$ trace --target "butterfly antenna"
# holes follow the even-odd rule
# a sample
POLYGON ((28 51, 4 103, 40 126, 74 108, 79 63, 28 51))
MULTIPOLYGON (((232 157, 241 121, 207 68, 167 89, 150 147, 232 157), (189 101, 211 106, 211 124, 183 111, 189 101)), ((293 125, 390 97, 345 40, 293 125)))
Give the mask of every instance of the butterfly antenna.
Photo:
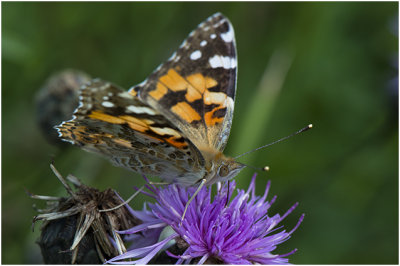
POLYGON ((264 171, 266 172, 270 170, 270 167, 268 166, 261 167, 257 167, 250 165, 246 165, 248 164, 240 163, 245 166, 256 170, 257 171, 264 171))
MULTIPOLYGON (((233 158, 236 159, 243 156, 256 151, 267 147, 277 143, 285 140, 303 132, 308 130, 312 128, 313 126, 314 125, 310 124, 309 125, 299 130, 298 131, 287 136, 277 140, 273 142, 257 148, 239 155, 233 158)), ((270 169, 269 168, 267 165, 266 167, 262 168, 262 170, 267 171, 266 168, 270 169)))

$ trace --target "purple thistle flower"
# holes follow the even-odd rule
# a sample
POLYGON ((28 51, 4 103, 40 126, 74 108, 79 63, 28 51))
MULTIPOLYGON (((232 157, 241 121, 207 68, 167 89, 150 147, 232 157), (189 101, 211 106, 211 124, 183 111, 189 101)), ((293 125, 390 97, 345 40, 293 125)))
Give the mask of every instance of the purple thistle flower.
POLYGON ((270 187, 269 181, 264 194, 261 198, 255 195, 255 174, 247 191, 238 189, 237 194, 230 203, 226 204, 228 191, 232 192, 235 188, 235 182, 231 181, 219 186, 213 201, 211 201, 211 188, 202 188, 189 206, 183 222, 181 218, 186 204, 197 188, 186 188, 173 184, 164 188, 148 187, 152 194, 148 194, 157 200, 157 204, 150 204, 154 218, 130 229, 119 233, 132 234, 156 228, 160 233, 160 229, 169 225, 175 232, 156 244, 142 248, 133 249, 108 261, 108 263, 135 264, 146 264, 172 239, 185 243, 186 250, 181 254, 175 255, 167 250, 167 254, 178 259, 177 264, 195 262, 201 265, 208 260, 221 262, 225 264, 287 264, 289 255, 293 254, 296 249, 286 254, 280 255, 272 254, 277 245, 287 240, 298 227, 304 218, 304 214, 300 217, 296 226, 288 232, 284 230, 278 231, 282 226, 276 227, 283 219, 297 207, 298 203, 293 206, 282 216, 278 214, 271 217, 267 215, 267 211, 276 199, 276 195, 271 201, 265 201, 270 187), (139 260, 131 261, 120 261, 129 258, 139 258, 139 260))

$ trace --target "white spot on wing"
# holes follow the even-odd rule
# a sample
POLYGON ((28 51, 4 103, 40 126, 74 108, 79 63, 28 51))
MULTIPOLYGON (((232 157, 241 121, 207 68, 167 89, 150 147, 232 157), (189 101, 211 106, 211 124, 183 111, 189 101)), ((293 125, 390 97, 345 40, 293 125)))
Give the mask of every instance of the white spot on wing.
POLYGON ((176 56, 176 52, 174 52, 168 60, 173 60, 176 56))
POLYGON ((145 114, 154 115, 157 113, 152 109, 147 107, 142 107, 131 105, 130 105, 126 107, 126 109, 128 112, 132 112, 138 114, 147 113, 145 114))
POLYGON ((160 135, 172 135, 176 137, 181 137, 181 135, 175 130, 171 128, 165 127, 164 128, 150 127, 151 130, 160 135))
POLYGON ((187 40, 185 39, 182 44, 181 44, 179 48, 187 48, 188 47, 187 44, 187 40))
POLYGON ((190 56, 191 61, 192 60, 196 60, 200 58, 201 58, 202 54, 201 51, 197 50, 193 52, 192 52, 190 56))
POLYGON ((223 33, 220 34, 221 38, 226 42, 232 42, 234 39, 234 33, 232 27, 229 27, 229 30, 227 32, 223 33))
POLYGON ((215 28, 217 28, 221 25, 226 22, 226 19, 222 19, 218 21, 212 26, 215 28))
POLYGON ((96 91, 99 90, 104 90, 108 89, 108 88, 110 85, 110 83, 105 83, 105 84, 99 87, 98 89, 94 87, 92 88, 95 89, 96 91))
MULTIPOLYGON (((130 99, 130 100, 135 97, 132 96, 132 95, 127 92, 122 92, 118 94, 118 96, 126 99, 130 99)), ((134 87, 130 88, 133 89, 133 88, 134 87)))
POLYGON ((216 55, 210 58, 209 59, 209 63, 212 68, 217 68, 221 67, 225 69, 232 69, 236 67, 236 58, 228 57, 230 56, 224 56, 216 55))
POLYGON ((200 46, 203 47, 208 43, 206 42, 208 41, 204 40, 200 42, 200 46))
POLYGON ((176 54, 178 53, 176 52, 174 52, 170 58, 167 60, 170 61, 176 62, 180 60, 180 56, 176 54))
POLYGON ((213 104, 218 104, 222 105, 225 104, 227 97, 228 96, 224 93, 220 92, 213 92, 205 91, 204 96, 204 103, 208 105, 213 104))
POLYGON ((104 101, 103 103, 102 101, 102 106, 106 107, 107 108, 115 107, 114 106, 114 104, 113 103, 108 101, 104 101))
POLYGON ((214 33, 210 35, 211 40, 212 39, 215 39, 216 37, 216 33, 215 35, 214 33))
POLYGON ((155 70, 155 72, 159 71, 161 68, 163 64, 160 64, 155 70))

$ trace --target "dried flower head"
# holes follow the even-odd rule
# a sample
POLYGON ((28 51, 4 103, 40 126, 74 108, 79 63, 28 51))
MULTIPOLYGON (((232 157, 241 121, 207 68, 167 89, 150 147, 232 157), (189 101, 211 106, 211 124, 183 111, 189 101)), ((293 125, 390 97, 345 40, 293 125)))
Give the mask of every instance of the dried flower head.
MULTIPOLYGON (((101 263, 108 259, 120 254, 123 254, 126 250, 123 240, 117 231, 126 229, 141 223, 141 220, 134 215, 134 212, 127 204, 123 205, 123 201, 115 191, 110 189, 101 192, 94 188, 89 187, 83 184, 76 178, 70 175, 66 178, 77 187, 76 192, 72 189, 54 167, 55 166, 51 165, 53 171, 64 186, 70 197, 53 197, 47 196, 31 195, 32 198, 46 200, 47 208, 34 218, 34 222, 41 220, 45 221, 42 226, 42 233, 38 243, 40 245, 45 263, 101 263), (109 211, 104 211, 122 204, 122 206, 109 211)), ((141 214, 136 211, 135 214, 141 214)))

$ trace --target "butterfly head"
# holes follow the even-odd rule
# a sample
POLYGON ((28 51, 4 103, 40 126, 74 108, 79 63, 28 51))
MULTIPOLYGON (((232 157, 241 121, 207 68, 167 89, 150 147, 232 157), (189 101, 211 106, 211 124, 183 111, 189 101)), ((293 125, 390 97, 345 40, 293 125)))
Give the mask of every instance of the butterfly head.
POLYGON ((213 171, 210 172, 210 175, 208 179, 207 177, 208 183, 209 184, 213 184, 217 182, 221 182, 225 181, 230 180, 236 176, 246 165, 245 165, 234 160, 233 158, 223 157, 216 163, 215 163, 213 171))

